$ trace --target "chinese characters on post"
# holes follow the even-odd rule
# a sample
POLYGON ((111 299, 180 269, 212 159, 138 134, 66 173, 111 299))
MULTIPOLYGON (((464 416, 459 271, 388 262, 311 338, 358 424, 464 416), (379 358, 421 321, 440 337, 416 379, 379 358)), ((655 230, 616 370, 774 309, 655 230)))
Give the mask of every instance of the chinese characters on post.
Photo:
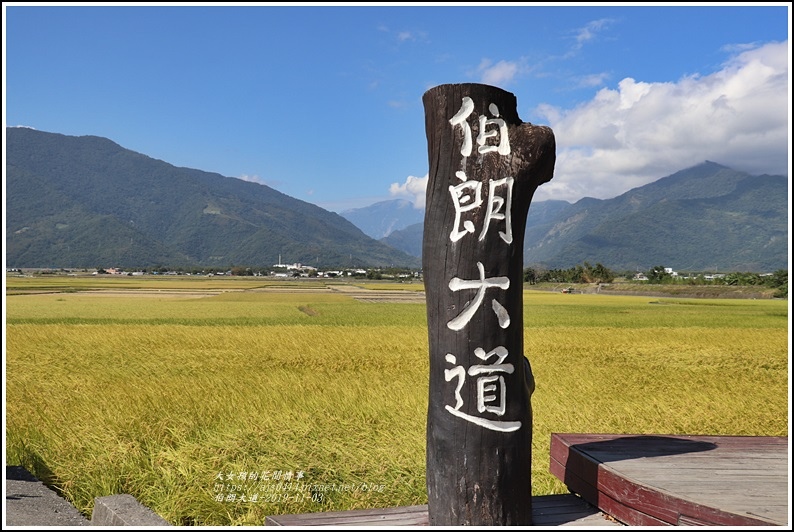
MULTIPOLYGON (((500 417, 505 414, 505 380, 498 373, 513 373, 513 364, 503 362, 509 353, 504 346, 497 346, 486 354, 483 348, 477 347, 473 353, 484 361, 498 353, 497 364, 470 366, 468 376, 477 376, 476 381, 478 412, 488 412, 500 417), (498 399, 497 408, 485 404, 498 399)), ((465 220, 460 231, 461 221, 465 213, 476 219, 477 210, 484 207, 481 192, 483 182, 475 180, 466 180, 465 171, 461 170, 454 175, 463 183, 448 186, 455 210, 455 224, 450 234, 450 241, 455 242, 476 231, 475 222, 469 218, 465 220)), ((511 216, 513 177, 506 176, 500 179, 488 179, 489 190, 485 215, 479 238, 480 242, 484 239, 490 227, 491 220, 503 220, 505 224, 504 230, 498 233, 506 245, 512 244, 511 216), (498 195, 497 190, 506 189, 505 196, 498 195)), ((506 291, 511 285, 508 277, 485 278, 485 269, 482 262, 477 262, 480 280, 465 280, 455 277, 449 281, 449 289, 454 292, 460 290, 477 289, 476 295, 464 311, 446 324, 450 329, 456 331, 462 331, 482 304, 488 288, 495 287, 506 291)), ((491 102, 488 109, 496 118, 478 117, 479 133, 476 140, 478 154, 495 152, 501 156, 510 155, 509 132, 504 120, 500 119, 498 107, 491 102), (487 144, 487 139, 498 138, 498 145, 487 144)), ((456 407, 446 406, 447 412, 487 429, 507 432, 519 429, 522 422, 494 420, 470 415, 459 410, 463 404, 460 393, 466 374, 463 366, 457 366, 452 370, 445 370, 445 380, 458 379, 455 395, 456 407)), ((464 97, 460 109, 449 121, 452 127, 461 127, 463 131, 463 141, 460 152, 466 162, 472 151, 472 132, 467 120, 474 110, 474 103, 470 97, 464 97)), ((492 299, 492 307, 498 318, 500 327, 507 328, 510 324, 509 311, 496 299, 492 299)), ((452 364, 456 364, 456 356, 448 353, 444 359, 452 364)))

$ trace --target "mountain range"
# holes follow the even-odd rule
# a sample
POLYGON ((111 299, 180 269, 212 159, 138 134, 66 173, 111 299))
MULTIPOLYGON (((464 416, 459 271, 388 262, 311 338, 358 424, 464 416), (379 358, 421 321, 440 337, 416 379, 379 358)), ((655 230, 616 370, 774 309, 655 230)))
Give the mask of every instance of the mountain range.
MULTIPOLYGON (((656 266, 670 267, 678 271, 700 271, 767 272, 788 268, 789 235, 788 206, 788 178, 780 175, 750 175, 710 161, 706 161, 610 199, 584 198, 574 203, 556 200, 534 201, 529 208, 524 245, 524 265, 550 269, 565 269, 587 262, 593 265, 600 263, 613 270, 646 272, 656 266)), ((423 224, 415 224, 393 232, 380 240, 413 255, 421 255, 423 224)))
POLYGON ((424 209, 416 208, 412 202, 404 199, 381 201, 365 207, 351 209, 340 212, 339 214, 354 224, 371 237, 377 239, 382 239, 387 237, 395 231, 401 230, 416 224, 423 224, 424 218, 424 209))
POLYGON ((324 267, 419 267, 419 259, 371 238, 342 216, 286 195, 267 186, 194 169, 177 167, 122 147, 108 139, 95 136, 70 136, 11 126, 6 129, 6 263, 8 267, 45 267, 68 268, 182 266, 270 266, 280 261, 324 267))
MULTIPOLYGON (((70 136, 14 126, 6 129, 6 263, 8 267, 58 267, 243 266, 266 267, 278 262, 296 262, 323 267, 420 267, 424 213, 405 200, 393 200, 337 214, 286 195, 264 185, 194 169, 177 167, 122 147, 108 139, 94 136, 70 136)), ((707 160, 611 199, 584 198, 574 203, 557 200, 534 201, 529 208, 524 245, 525 266, 565 269, 587 262, 619 271, 647 271, 659 264, 680 271, 732 271, 765 272, 788 268, 788 177, 779 175, 751 175, 707 160)))

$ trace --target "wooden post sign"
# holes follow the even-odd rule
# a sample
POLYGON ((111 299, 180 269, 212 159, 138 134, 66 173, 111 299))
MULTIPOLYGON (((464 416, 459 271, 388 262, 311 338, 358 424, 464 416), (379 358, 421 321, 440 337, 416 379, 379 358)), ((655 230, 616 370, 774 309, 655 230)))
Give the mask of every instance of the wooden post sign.
POLYGON ((520 122, 515 95, 501 89, 482 84, 452 84, 433 87, 423 95, 429 164, 422 257, 426 292, 430 363, 426 469, 430 525, 532 525, 531 472, 532 416, 530 397, 535 385, 530 366, 523 352, 523 242, 529 205, 537 187, 552 179, 556 155, 555 139, 551 128, 520 122))

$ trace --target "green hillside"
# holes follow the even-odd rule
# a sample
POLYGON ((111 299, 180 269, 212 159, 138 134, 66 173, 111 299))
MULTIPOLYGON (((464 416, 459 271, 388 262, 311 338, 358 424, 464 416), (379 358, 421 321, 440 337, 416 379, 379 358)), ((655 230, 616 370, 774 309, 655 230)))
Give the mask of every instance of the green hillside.
POLYGON ((764 272, 787 268, 788 248, 788 179, 783 176, 752 176, 709 161, 608 200, 583 199, 561 212, 556 220, 529 228, 525 242, 525 260, 553 268, 566 268, 586 261, 607 265, 614 269, 646 271, 655 265, 664 264, 680 270, 749 271, 764 272))

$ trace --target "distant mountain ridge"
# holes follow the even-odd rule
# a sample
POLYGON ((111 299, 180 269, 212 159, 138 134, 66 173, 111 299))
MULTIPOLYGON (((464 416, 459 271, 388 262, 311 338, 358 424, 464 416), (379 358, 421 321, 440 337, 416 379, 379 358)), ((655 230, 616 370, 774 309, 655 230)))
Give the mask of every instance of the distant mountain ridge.
POLYGON ((270 266, 283 257, 283 261, 342 267, 403 266, 417 267, 418 259, 369 237, 345 218, 262 185, 199 170, 177 167, 122 147, 108 139, 94 136, 70 136, 11 126, 6 129, 6 261, 9 267, 97 267, 102 266, 143 267, 159 265, 180 266, 270 266))
MULTIPOLYGON (((780 175, 754 176, 707 161, 607 200, 584 198, 573 204, 554 200, 533 202, 529 209, 524 246, 525 265, 563 269, 587 262, 622 271, 647 271, 652 267, 662 265, 684 271, 740 271, 767 272, 788 268, 789 233, 788 228, 788 178, 780 175)), ((404 251, 421 256, 422 223, 391 233, 381 241, 404 251)))
POLYGON ((378 202, 366 207, 351 209, 341 212, 339 214, 361 229, 364 233, 373 238, 380 239, 386 237, 395 231, 403 229, 411 225, 422 222, 424 218, 424 210, 416 208, 412 202, 404 199, 397 199, 378 202))

